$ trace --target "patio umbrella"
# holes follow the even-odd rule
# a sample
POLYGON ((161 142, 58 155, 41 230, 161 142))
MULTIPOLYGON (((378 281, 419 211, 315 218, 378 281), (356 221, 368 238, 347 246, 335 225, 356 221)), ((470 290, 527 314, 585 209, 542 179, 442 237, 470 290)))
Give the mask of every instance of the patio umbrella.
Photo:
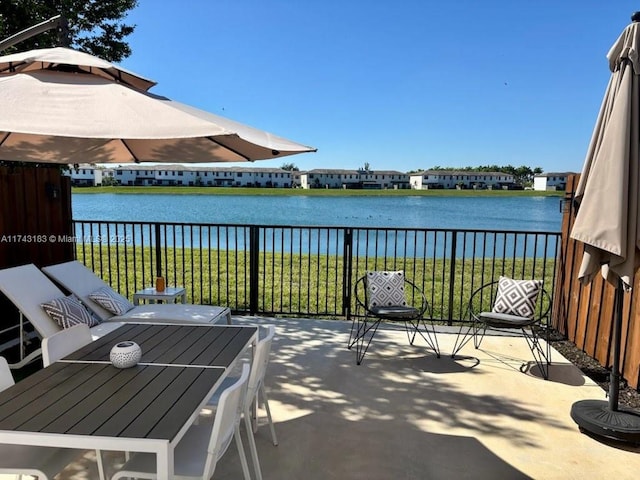
POLYGON ((59 47, 10 55, 0 56, 0 160, 69 164, 81 163, 178 162, 185 163, 250 161, 276 158, 317 150, 246 125, 179 103, 147 91, 156 83, 89 54, 59 47))
POLYGON ((619 372, 623 295, 632 289, 635 272, 640 258, 640 224, 639 220, 640 184, 639 168, 640 116, 640 85, 638 77, 640 73, 640 22, 640 14, 636 13, 632 18, 633 22, 623 32, 608 53, 611 76, 594 130, 575 197, 579 208, 570 237, 584 243, 584 253, 578 276, 586 284, 600 271, 603 277, 615 286, 615 299, 612 348, 613 356, 610 382, 609 401, 586 400, 574 403, 570 415, 582 429, 594 434, 624 441, 640 442, 640 414, 618 406, 619 372))

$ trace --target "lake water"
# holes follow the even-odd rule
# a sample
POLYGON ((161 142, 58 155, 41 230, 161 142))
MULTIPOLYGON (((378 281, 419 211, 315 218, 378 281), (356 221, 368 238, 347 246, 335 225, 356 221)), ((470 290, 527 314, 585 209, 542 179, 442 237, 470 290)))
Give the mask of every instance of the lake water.
POLYGON ((369 196, 365 197, 271 196, 232 195, 226 196, 204 195, 125 194, 72 194, 73 220, 136 221, 231 224, 330 226, 365 227, 398 227, 440 229, 504 230, 558 232, 561 228, 560 197, 454 197, 401 196, 395 197, 369 196))

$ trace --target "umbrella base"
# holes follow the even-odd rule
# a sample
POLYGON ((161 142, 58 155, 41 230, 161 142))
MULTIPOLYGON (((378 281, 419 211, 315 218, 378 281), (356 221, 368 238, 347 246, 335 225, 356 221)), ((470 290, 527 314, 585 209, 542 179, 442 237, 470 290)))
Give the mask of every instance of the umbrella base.
POLYGON ((611 410, 607 401, 593 400, 584 400, 573 403, 571 410, 571 417, 577 423, 581 430, 598 436, 613 440, 637 444, 640 444, 640 412, 628 409, 622 407, 616 411, 611 410))

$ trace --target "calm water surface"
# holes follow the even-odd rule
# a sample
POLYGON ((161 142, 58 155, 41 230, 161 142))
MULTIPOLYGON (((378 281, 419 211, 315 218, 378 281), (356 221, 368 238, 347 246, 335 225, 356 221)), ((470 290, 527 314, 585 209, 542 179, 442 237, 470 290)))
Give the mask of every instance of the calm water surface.
POLYGON ((534 231, 557 232, 561 229, 560 197, 427 197, 423 196, 391 197, 316 197, 298 196, 294 197, 234 195, 226 196, 204 195, 122 194, 72 194, 73 219, 78 220, 133 221, 233 224, 337 226, 370 227, 391 227, 534 231))

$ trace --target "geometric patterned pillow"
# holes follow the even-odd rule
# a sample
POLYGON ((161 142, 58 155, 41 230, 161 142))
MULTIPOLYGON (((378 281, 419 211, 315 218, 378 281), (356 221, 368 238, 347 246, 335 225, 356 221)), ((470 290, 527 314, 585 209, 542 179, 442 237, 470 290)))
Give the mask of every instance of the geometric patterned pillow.
POLYGON ((40 305, 50 317, 54 320, 64 329, 79 324, 85 324, 91 327, 98 325, 99 323, 89 312, 76 296, 70 295, 71 296, 57 298, 40 305))
POLYGON ((538 295, 542 285, 542 280, 515 280, 501 276, 499 279, 498 290, 495 302, 493 306, 492 311, 496 313, 504 313, 532 319, 535 312, 535 306, 538 295))
POLYGON ((90 294, 89 297, 104 308, 115 315, 122 315, 135 307, 134 305, 126 298, 108 287, 102 287, 90 294))
POLYGON ((366 283, 368 302, 368 308, 383 306, 406 306, 407 304, 405 297, 404 286, 404 272, 402 271, 374 271, 366 272, 366 283))

